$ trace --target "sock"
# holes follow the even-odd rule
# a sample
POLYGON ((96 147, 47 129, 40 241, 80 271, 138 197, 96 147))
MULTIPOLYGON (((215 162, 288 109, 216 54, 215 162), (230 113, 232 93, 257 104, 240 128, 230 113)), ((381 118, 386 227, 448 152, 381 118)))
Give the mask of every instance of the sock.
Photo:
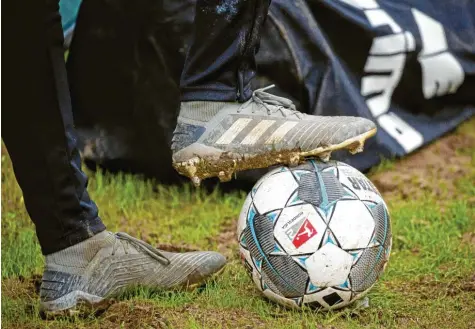
POLYGON ((99 250, 108 245, 113 244, 116 238, 112 232, 104 231, 90 238, 70 247, 46 256, 46 270, 66 272, 72 274, 76 274, 90 263, 99 250))
POLYGON ((192 101, 188 102, 182 102, 180 108, 179 118, 183 118, 195 121, 204 122, 208 122, 212 118, 224 107, 230 104, 229 102, 224 102, 202 101, 192 101))

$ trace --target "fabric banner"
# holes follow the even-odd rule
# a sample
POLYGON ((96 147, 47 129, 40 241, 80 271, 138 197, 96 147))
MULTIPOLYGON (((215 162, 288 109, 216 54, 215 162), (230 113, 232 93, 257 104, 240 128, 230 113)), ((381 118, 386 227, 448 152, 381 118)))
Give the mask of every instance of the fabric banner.
MULTIPOLYGON (((272 0, 258 55, 258 75, 255 81, 255 88, 275 83, 277 87, 273 92, 291 98, 301 111, 313 114, 362 116, 374 120, 378 125, 378 134, 368 141, 363 153, 353 156, 345 152, 337 152, 334 157, 364 171, 380 162, 381 158, 400 157, 414 151, 451 130, 475 113, 475 1, 403 0, 272 0)), ((61 0, 63 23, 67 35, 75 27, 68 66, 75 115, 83 144, 83 154, 90 162, 114 169, 144 173, 166 181, 177 179, 172 169, 169 146, 179 104, 178 80, 191 33, 195 0, 130 1, 118 0, 85 1, 77 21, 76 16, 79 0, 61 0)), ((257 174, 238 176, 253 181, 257 174)))

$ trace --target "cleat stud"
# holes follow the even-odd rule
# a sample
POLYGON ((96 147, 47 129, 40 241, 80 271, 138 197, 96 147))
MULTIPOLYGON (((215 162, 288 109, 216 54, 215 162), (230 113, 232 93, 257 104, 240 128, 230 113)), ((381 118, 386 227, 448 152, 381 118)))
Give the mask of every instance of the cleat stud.
POLYGON ((300 161, 300 156, 297 152, 297 154, 290 156, 288 163, 288 164, 290 167, 294 167, 298 165, 300 161))
POLYGON ((326 151, 328 152, 324 152, 318 155, 319 159, 324 162, 328 162, 330 159, 331 155, 331 151, 326 151))
POLYGON ((191 176, 191 180, 193 184, 195 187, 199 187, 201 183, 201 179, 198 177, 197 176, 193 176, 192 178, 191 176))
POLYGON ((356 154, 362 152, 364 148, 364 141, 360 141, 354 146, 349 148, 349 152, 352 154, 356 154))
POLYGON ((231 171, 226 171, 228 172, 222 171, 220 171, 218 175, 220 182, 227 182, 231 180, 232 178, 233 172, 231 171))

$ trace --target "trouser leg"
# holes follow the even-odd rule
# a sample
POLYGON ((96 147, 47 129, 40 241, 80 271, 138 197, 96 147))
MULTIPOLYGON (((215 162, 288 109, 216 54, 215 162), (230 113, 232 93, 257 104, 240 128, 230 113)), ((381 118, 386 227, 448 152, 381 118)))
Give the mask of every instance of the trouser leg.
POLYGON ((64 60, 63 41, 58 2, 42 0, 22 2, 12 0, 2 3, 4 21, 3 60, 3 81, 2 136, 12 160, 16 177, 23 192, 26 208, 36 227, 38 238, 44 254, 56 252, 82 241, 106 229, 98 216, 97 208, 87 193, 87 177, 81 170, 80 156, 77 148, 64 60))
POLYGON ((255 74, 255 54, 258 48, 261 31, 267 15, 271 0, 197 0, 193 38, 186 58, 180 84, 182 101, 245 101, 251 97, 251 81, 255 74))

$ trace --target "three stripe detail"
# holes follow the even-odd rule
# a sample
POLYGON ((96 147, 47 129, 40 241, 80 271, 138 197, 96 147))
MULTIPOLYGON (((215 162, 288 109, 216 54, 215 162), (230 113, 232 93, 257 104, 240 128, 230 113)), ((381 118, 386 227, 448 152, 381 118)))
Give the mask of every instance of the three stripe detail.
MULTIPOLYGON (((216 142, 218 144, 223 145, 227 145, 234 141, 235 139, 253 120, 248 118, 240 118, 234 122, 216 142)), ((261 120, 243 139, 239 144, 246 145, 253 145, 278 121, 275 120, 261 120)), ((274 132, 268 137, 264 144, 275 144, 281 141, 291 129, 295 127, 298 123, 297 121, 284 121, 286 122, 281 122, 279 126, 275 128, 274 132)))

